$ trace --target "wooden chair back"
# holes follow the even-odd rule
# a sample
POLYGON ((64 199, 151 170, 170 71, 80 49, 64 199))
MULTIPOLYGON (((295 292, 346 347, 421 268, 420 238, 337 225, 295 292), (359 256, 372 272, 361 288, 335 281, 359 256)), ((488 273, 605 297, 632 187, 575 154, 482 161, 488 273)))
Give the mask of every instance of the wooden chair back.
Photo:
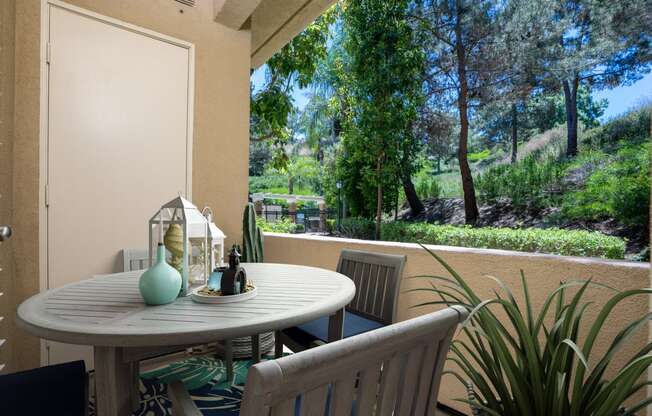
POLYGON ((421 416, 434 415, 443 366, 456 327, 468 314, 462 307, 452 307, 440 311, 395 324, 275 360, 258 363, 249 369, 240 416, 295 415, 295 406, 299 408, 299 416, 314 415, 347 416, 353 415, 370 415, 421 416))
POLYGON ((142 270, 149 268, 149 254, 147 249, 122 249, 123 261, 123 272, 142 270))
POLYGON ((384 324, 390 324, 396 321, 396 313, 399 289, 404 266, 406 261, 406 256, 344 249, 341 253, 336 271, 350 277, 356 285, 356 292, 355 296, 347 307, 347 310, 380 322, 384 324))

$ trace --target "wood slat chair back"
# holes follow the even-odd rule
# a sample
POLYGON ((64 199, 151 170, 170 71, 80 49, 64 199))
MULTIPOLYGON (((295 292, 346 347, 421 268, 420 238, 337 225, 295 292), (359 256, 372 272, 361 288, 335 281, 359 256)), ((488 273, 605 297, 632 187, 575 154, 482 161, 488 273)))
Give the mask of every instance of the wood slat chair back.
POLYGON ((148 250, 144 249, 122 249, 123 261, 123 272, 148 269, 149 265, 149 255, 148 250))
POLYGON ((356 295, 346 309, 350 311, 385 324, 390 324, 396 321, 396 313, 399 288, 406 259, 405 255, 395 255, 344 249, 341 253, 336 270, 352 279, 356 286, 356 295))
POLYGON ((295 416, 295 406, 299 408, 298 416, 317 415, 344 416, 357 415, 374 415, 417 416, 434 415, 443 366, 456 327, 468 314, 462 307, 451 307, 440 311, 402 322, 278 359, 257 364, 249 369, 240 416, 295 416))

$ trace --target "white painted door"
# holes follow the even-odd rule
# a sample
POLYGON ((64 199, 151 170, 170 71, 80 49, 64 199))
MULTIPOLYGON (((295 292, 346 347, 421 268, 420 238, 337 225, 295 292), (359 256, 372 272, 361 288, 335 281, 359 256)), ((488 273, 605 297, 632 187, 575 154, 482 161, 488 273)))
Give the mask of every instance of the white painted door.
MULTIPOLYGON (((121 271, 121 248, 147 248, 149 219, 160 205, 179 194, 188 195, 190 188, 191 115, 192 91, 192 47, 163 37, 67 6, 56 3, 49 5, 49 29, 47 175, 47 288, 53 288, 97 274, 121 271)), ((83 357, 92 365, 90 348, 48 342, 46 348, 46 362, 55 363, 83 357)))

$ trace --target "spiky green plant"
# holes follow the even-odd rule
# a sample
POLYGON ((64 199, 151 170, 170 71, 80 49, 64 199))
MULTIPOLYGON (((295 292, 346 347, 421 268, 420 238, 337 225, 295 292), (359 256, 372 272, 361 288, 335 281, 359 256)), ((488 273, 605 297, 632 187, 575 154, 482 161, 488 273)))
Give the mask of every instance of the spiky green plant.
POLYGON ((245 262, 252 262, 259 263, 264 261, 264 246, 263 233, 256 223, 256 214, 252 203, 248 203, 244 210, 243 219, 243 243, 242 260, 245 262))
POLYGON ((432 291, 439 299, 413 306, 436 305, 461 305, 469 310, 469 316, 462 329, 467 339, 458 338, 453 341, 448 359, 458 365, 461 371, 447 371, 467 387, 472 386, 473 396, 459 400, 470 405, 475 414, 498 416, 589 416, 633 415, 652 402, 652 398, 648 398, 628 408, 624 408, 625 401, 652 383, 640 380, 652 362, 652 343, 647 344, 610 378, 606 374, 607 367, 613 366, 613 359, 636 331, 646 326, 652 317, 649 313, 629 323, 619 332, 603 355, 597 357, 593 351, 597 336, 616 305, 631 296, 652 294, 652 289, 646 288, 620 291, 589 281, 564 281, 547 296, 540 310, 534 310, 524 274, 520 272, 525 305, 518 304, 511 289, 499 279, 491 277, 502 291, 494 290, 494 298, 482 300, 460 275, 435 253, 421 246, 450 273, 451 277, 439 276, 414 276, 429 279, 431 287, 412 289, 412 291, 432 291), (591 285, 616 292, 601 308, 593 322, 586 322, 585 312, 592 301, 586 300, 586 291, 591 285), (579 331, 586 327, 588 331, 586 337, 579 339, 579 331), (566 292, 572 287, 577 289, 572 296, 566 292), (499 317, 497 311, 508 319, 499 317))

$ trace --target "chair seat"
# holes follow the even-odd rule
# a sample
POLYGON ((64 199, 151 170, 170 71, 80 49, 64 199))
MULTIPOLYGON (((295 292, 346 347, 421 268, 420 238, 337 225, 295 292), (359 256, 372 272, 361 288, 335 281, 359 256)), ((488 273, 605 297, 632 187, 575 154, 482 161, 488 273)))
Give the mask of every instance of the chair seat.
MULTIPOLYGON (((282 331, 300 345, 308 346, 314 342, 319 340, 324 342, 328 342, 328 327, 329 317, 322 317, 313 321, 282 331)), ((344 318, 344 329, 343 327, 344 338, 346 338, 383 327, 385 325, 377 321, 369 319, 355 313, 346 311, 344 318)))
POLYGON ((88 406, 87 385, 87 374, 85 370, 84 360, 37 368, 25 371, 0 376, 0 415, 38 416, 45 415, 60 415, 83 416, 88 406))

